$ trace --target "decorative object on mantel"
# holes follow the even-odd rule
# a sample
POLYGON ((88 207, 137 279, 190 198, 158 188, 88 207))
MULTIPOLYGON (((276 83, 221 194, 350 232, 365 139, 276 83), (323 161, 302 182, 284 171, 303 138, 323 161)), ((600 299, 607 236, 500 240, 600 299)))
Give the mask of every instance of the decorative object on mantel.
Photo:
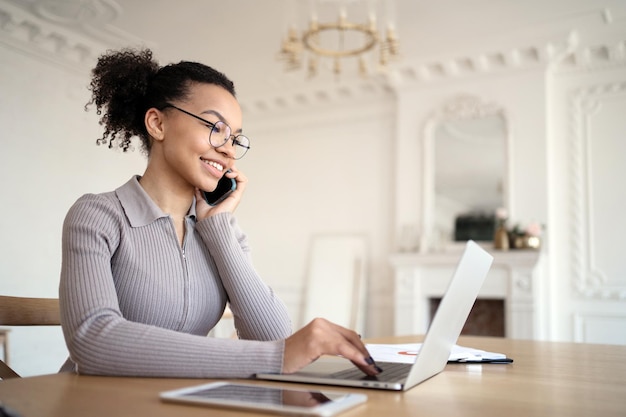
POLYGON ((507 210, 503 208, 498 208, 495 215, 497 224, 496 230, 494 234, 494 249, 502 250, 515 249, 531 249, 536 250, 540 249, 543 226, 536 222, 529 222, 526 227, 522 227, 519 223, 510 229, 507 228, 508 214, 507 210))
POLYGON ((300 9, 297 5, 303 2, 290 1, 290 22, 286 37, 282 42, 279 58, 285 61, 286 70, 299 70, 302 66, 303 56, 309 52, 308 69, 309 78, 317 75, 321 59, 328 58, 333 61, 332 70, 337 76, 342 73, 341 59, 353 57, 358 58, 359 73, 363 76, 368 75, 368 54, 378 47, 378 72, 385 72, 389 59, 398 56, 398 42, 394 22, 394 0, 311 0, 307 2, 309 11, 308 26, 299 31, 296 27, 300 9), (377 24, 378 15, 381 15, 385 28, 379 32, 377 24), (362 23, 356 23, 350 19, 362 19, 362 23), (336 20, 327 16, 337 13, 336 20), (347 17, 350 9, 351 17, 347 17))
POLYGON ((454 240, 458 242, 463 242, 468 240, 483 241, 488 241, 492 239, 496 225, 493 216, 483 213, 471 213, 467 214, 461 214, 456 217, 454 228, 454 240))
POLYGON ((536 222, 531 222, 524 228, 518 224, 509 232, 509 239, 511 240, 513 249, 531 249, 538 250, 541 246, 542 226, 536 222))
POLYGON ((509 233, 506 227, 506 223, 508 219, 508 213, 506 209, 502 208, 498 208, 496 211, 496 229, 494 235, 494 248, 500 250, 508 250, 510 246, 509 237, 509 233))

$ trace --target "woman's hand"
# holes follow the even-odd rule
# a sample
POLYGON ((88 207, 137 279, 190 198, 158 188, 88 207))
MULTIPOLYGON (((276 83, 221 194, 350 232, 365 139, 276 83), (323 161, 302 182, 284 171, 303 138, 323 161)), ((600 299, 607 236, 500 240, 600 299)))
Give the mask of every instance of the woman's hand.
POLYGON ((339 355, 349 360, 366 374, 371 376, 376 375, 382 371, 374 362, 357 333, 353 331, 332 323, 324 319, 317 318, 285 340, 285 345, 283 363, 283 373, 293 373, 314 361, 322 355, 339 355))
POLYGON ((235 179, 237 185, 235 190, 231 193, 221 202, 215 206, 210 206, 204 199, 200 190, 196 188, 196 214, 199 221, 210 216, 225 212, 234 212, 240 202, 248 181, 247 177, 233 166, 230 169, 231 172, 227 172, 225 176, 235 179))

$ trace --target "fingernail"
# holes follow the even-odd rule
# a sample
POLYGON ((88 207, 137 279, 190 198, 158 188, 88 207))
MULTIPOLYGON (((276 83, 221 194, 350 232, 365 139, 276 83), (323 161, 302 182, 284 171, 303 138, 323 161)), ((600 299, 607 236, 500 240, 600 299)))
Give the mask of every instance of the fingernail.
POLYGON ((370 356, 366 358, 365 359, 366 363, 374 367, 374 368, 378 373, 383 372, 383 369, 379 367, 371 356, 370 356))

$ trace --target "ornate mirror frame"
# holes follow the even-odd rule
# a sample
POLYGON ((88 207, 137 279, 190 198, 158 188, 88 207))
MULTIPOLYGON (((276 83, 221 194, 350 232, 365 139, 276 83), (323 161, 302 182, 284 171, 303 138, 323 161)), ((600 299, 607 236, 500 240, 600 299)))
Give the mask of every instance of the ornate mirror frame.
POLYGON ((512 142, 510 126, 510 120, 502 106, 492 103, 488 103, 473 95, 467 94, 460 94, 447 101, 428 118, 425 123, 421 143, 421 152, 423 172, 422 177, 422 188, 423 192, 421 209, 422 213, 421 223, 420 252, 425 253, 434 250, 435 235, 434 231, 435 215, 435 138, 438 127, 447 120, 458 120, 477 119, 494 116, 500 116, 504 123, 504 152, 503 193, 504 208, 510 212, 510 207, 512 206, 510 177, 511 167, 510 151, 512 142))

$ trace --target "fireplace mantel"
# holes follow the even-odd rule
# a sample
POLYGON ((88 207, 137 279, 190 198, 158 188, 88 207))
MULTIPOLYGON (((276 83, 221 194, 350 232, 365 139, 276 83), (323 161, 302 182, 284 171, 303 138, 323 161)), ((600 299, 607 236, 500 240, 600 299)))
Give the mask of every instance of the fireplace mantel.
MULTIPOLYGON (((428 253, 397 253, 392 255, 390 260, 394 269, 395 285, 395 322, 394 335, 425 334, 430 321, 429 312, 429 299, 442 297, 462 253, 463 246, 452 246, 443 251, 428 253)), ((523 339, 539 339, 540 320, 537 265, 539 261, 541 252, 534 250, 521 250, 501 251, 484 246, 494 257, 493 264, 478 297, 482 299, 500 299, 505 301, 505 337, 523 339)))

